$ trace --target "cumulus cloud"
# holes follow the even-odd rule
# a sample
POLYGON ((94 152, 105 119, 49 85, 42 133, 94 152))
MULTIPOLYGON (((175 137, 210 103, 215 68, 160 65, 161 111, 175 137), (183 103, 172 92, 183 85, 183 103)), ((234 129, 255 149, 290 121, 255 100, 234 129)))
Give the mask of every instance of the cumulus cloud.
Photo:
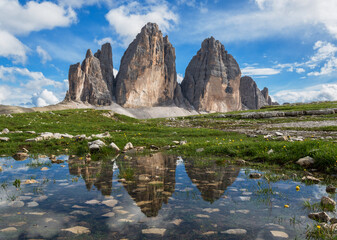
POLYGON ((116 44, 116 41, 112 40, 112 38, 108 37, 100 39, 95 39, 94 42, 98 44, 100 46, 108 42, 109 43, 112 45, 116 44))
POLYGON ((126 46, 132 41, 140 30, 146 23, 151 22, 157 23, 162 31, 165 32, 169 31, 172 25, 178 23, 178 15, 173 12, 168 6, 167 1, 147 1, 147 4, 140 4, 139 2, 133 1, 126 5, 122 5, 117 8, 111 9, 105 16, 107 20, 112 27, 120 37, 123 42, 123 45, 126 46))
POLYGON ((44 90, 38 93, 34 93, 31 99, 33 105, 37 107, 42 107, 50 105, 57 104, 59 101, 59 99, 55 96, 53 92, 49 91, 46 89, 44 89, 44 90))
POLYGON ((59 4, 63 6, 66 6, 74 8, 80 8, 84 6, 97 5, 106 4, 104 5, 110 6, 110 7, 115 5, 118 1, 114 0, 58 0, 59 4))
POLYGON ((26 55, 26 51, 29 49, 24 44, 15 37, 9 33, 5 31, 2 31, 0 27, 0 56, 2 56, 8 58, 13 59, 15 63, 25 63, 27 58, 26 55))
POLYGON ((33 31, 38 31, 44 29, 52 29, 55 27, 65 27, 76 21, 76 13, 70 8, 65 8, 54 3, 46 1, 43 2, 29 1, 23 6, 18 0, 0 0, 0 56, 14 59, 15 62, 20 62, 24 63, 26 60, 26 55, 28 48, 16 37, 19 35, 28 34, 33 31))
POLYGON ((41 62, 44 64, 48 61, 52 60, 51 56, 50 56, 46 50, 44 50, 41 46, 37 46, 36 50, 41 59, 41 62))
POLYGON ((337 83, 332 83, 334 84, 322 84, 302 89, 294 90, 284 90, 272 95, 273 99, 274 100, 280 103, 289 102, 293 103, 298 102, 302 102, 325 101, 337 101, 337 83))
POLYGON ((33 72, 28 70, 27 68, 9 67, 0 66, 0 82, 4 83, 0 87, 0 104, 11 105, 16 105, 33 106, 33 103, 38 104, 41 106, 45 103, 48 104, 55 104, 55 99, 49 93, 53 88, 53 94, 58 100, 64 97, 66 89, 68 88, 67 80, 61 82, 55 81, 45 77, 43 73, 39 72, 33 72), (33 98, 35 101, 31 102, 33 98))
MULTIPOLYGON (((335 13, 337 10, 337 1, 331 0, 265 0, 250 1, 251 5, 247 3, 245 8, 239 10, 218 10, 212 11, 212 14, 204 14, 195 19, 190 20, 186 22, 191 29, 186 33, 202 37, 206 35, 215 34, 217 38, 223 41, 233 41, 242 40, 249 41, 274 36, 278 37, 298 34, 301 29, 301 35, 312 34, 313 30, 324 31, 330 34, 337 39, 337 16, 335 13)), ((196 39, 195 37, 189 39, 196 39)))
POLYGON ((242 69, 241 70, 243 75, 254 76, 259 76, 274 75, 279 74, 281 71, 279 69, 269 68, 260 68, 250 67, 246 67, 242 69))

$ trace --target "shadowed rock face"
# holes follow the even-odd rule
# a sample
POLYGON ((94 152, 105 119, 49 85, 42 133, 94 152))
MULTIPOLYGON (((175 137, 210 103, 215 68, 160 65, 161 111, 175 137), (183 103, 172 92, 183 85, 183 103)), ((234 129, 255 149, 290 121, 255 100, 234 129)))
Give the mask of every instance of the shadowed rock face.
POLYGON ((167 36, 164 38, 156 23, 148 23, 141 31, 127 49, 122 59, 116 82, 116 99, 117 103, 125 107, 149 107, 161 105, 169 105, 173 103, 179 104, 183 101, 181 92, 176 79, 175 50, 169 41, 167 36))
MULTIPOLYGON (((242 104, 249 109, 259 109, 264 106, 269 105, 264 95, 258 88, 256 83, 251 77, 245 76, 241 78, 240 87, 240 92, 242 104)), ((265 94, 267 94, 266 96, 270 98, 268 95, 268 89, 264 87, 265 94)))
POLYGON ((261 92, 266 100, 268 104, 268 105, 272 105, 273 104, 272 101, 271 97, 269 96, 269 92, 268 88, 265 87, 261 92))
POLYGON ((211 202, 211 203, 219 199, 224 193, 227 188, 228 187, 233 184, 237 177, 240 171, 240 168, 231 166, 229 167, 220 166, 212 164, 209 166, 198 166, 197 162, 190 160, 185 160, 185 168, 188 175, 192 182, 196 185, 198 189, 201 193, 202 198, 206 201, 211 202))
POLYGON ((241 73, 239 66, 233 57, 225 51, 224 46, 212 37, 205 40, 202 45, 196 56, 193 57, 186 70, 184 79, 181 85, 182 91, 184 96, 196 110, 224 112, 237 110, 241 110, 241 102, 239 89, 241 73))
POLYGON ((144 214, 148 217, 153 217, 157 216, 159 211, 161 208, 163 203, 167 203, 170 196, 171 197, 175 189, 175 180, 176 158, 172 156, 168 156, 161 153, 157 153, 150 156, 138 157, 134 157, 131 159, 121 159, 117 161, 120 173, 120 177, 125 178, 127 181, 123 183, 124 187, 144 214))
POLYGON ((112 54, 111 47, 109 43, 107 43, 102 46, 101 50, 99 50, 93 55, 90 49, 87 52, 86 57, 82 64, 78 63, 70 66, 68 79, 69 81, 69 89, 64 100, 69 101, 76 101, 87 102, 91 104, 104 105, 108 105, 112 102, 114 79, 113 73, 112 54))

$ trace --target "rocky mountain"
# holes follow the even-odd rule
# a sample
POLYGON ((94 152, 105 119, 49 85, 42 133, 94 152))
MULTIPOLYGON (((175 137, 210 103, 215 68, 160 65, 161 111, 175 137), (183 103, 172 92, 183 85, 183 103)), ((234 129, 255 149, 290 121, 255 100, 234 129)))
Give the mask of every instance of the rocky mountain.
MULTIPOLYGON (((268 101, 265 97, 265 95, 261 92, 257 86, 256 82, 250 77, 246 76, 245 76, 241 78, 240 87, 240 91, 241 101, 244 109, 259 109, 264 106, 269 105, 268 101)), ((264 87, 264 92, 268 94, 268 89, 264 87)))
POLYGON ((163 36, 157 24, 149 23, 142 28, 142 29, 135 39, 130 45, 122 58, 116 82, 116 99, 117 103, 125 107, 133 108, 142 107, 149 107, 161 105, 169 105, 174 103, 179 104, 183 101, 181 91, 177 81, 175 58, 175 50, 169 41, 167 36, 163 36))
POLYGON ((200 49, 190 62, 185 72, 185 79, 178 85, 175 60, 175 49, 169 41, 167 36, 164 37, 157 24, 148 22, 127 49, 122 58, 118 75, 114 78, 113 71, 112 50, 109 43, 104 44, 94 55, 89 48, 83 62, 71 65, 69 71, 69 88, 64 103, 70 102, 87 103, 94 105, 107 105, 112 106, 115 102, 125 108, 133 108, 176 105, 191 110, 211 112, 223 112, 241 110, 242 106, 251 109, 255 109, 272 104, 267 88, 260 91, 251 77, 241 77, 240 67, 232 55, 228 54, 223 45, 212 37, 204 40, 200 49))
POLYGON ((198 52, 192 59, 187 68, 185 73, 185 77, 181 84, 182 91, 184 96, 196 110, 203 111, 209 111, 224 112, 237 110, 241 110, 241 101, 239 88, 240 84, 241 72, 238 64, 232 55, 228 54, 223 45, 212 37, 203 41, 201 48, 198 52))
POLYGON ((69 82, 69 89, 64 100, 69 101, 74 101, 87 102, 91 104, 98 105, 111 105, 113 98, 113 85, 114 79, 113 72, 112 53, 110 44, 107 43, 102 46, 101 50, 99 50, 93 55, 90 49, 88 50, 85 58, 82 64, 78 63, 70 66, 68 78, 69 82))

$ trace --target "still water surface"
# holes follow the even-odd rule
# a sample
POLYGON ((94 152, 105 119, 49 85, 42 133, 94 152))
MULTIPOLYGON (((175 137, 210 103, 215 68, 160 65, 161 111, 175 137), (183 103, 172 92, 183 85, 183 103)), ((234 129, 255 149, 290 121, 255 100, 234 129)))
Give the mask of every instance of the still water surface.
POLYGON ((306 199, 313 203, 319 202, 321 197, 326 195, 325 186, 319 185, 307 186, 301 183, 285 179, 270 184, 264 179, 249 179, 248 175, 255 170, 233 166, 219 166, 215 164, 204 164, 200 161, 186 160, 176 157, 157 153, 150 156, 135 157, 121 156, 116 161, 86 162, 81 157, 57 156, 64 163, 50 164, 49 157, 41 156, 37 159, 30 158, 23 161, 17 161, 10 157, 0 158, 0 164, 4 170, 0 174, 0 230, 0 239, 161 239, 296 239, 305 239, 306 226, 315 224, 307 217, 309 210, 303 208, 303 203, 306 199), (87 233, 80 235, 71 232, 79 229, 87 233), (34 179, 38 183, 24 184, 26 180, 34 179), (20 185, 12 186, 16 179, 20 179, 20 185), (301 187, 301 191, 296 191, 297 184, 301 187), (42 172, 42 167, 49 168, 42 172), (273 193, 266 191, 271 188, 273 193), (289 209, 283 206, 290 205, 289 209))

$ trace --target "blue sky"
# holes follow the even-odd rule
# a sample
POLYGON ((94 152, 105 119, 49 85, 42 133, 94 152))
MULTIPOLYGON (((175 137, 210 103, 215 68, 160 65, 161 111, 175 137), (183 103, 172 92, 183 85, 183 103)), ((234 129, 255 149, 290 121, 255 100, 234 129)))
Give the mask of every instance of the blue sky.
POLYGON ((260 89, 267 86, 273 99, 280 102, 305 102, 321 100, 337 100, 337 80, 335 76, 337 72, 337 0, 166 0, 53 0, 48 1, 0 0, 0 104, 28 106, 42 106, 56 103, 63 99, 68 86, 67 79, 69 65, 82 61, 88 48, 96 51, 106 40, 112 44, 114 68, 118 70, 121 58, 126 48, 146 22, 156 22, 176 49, 176 58, 178 78, 181 79, 189 62, 199 49, 204 39, 213 36, 222 42, 229 53, 233 55, 240 65, 243 74, 253 77, 260 89))

